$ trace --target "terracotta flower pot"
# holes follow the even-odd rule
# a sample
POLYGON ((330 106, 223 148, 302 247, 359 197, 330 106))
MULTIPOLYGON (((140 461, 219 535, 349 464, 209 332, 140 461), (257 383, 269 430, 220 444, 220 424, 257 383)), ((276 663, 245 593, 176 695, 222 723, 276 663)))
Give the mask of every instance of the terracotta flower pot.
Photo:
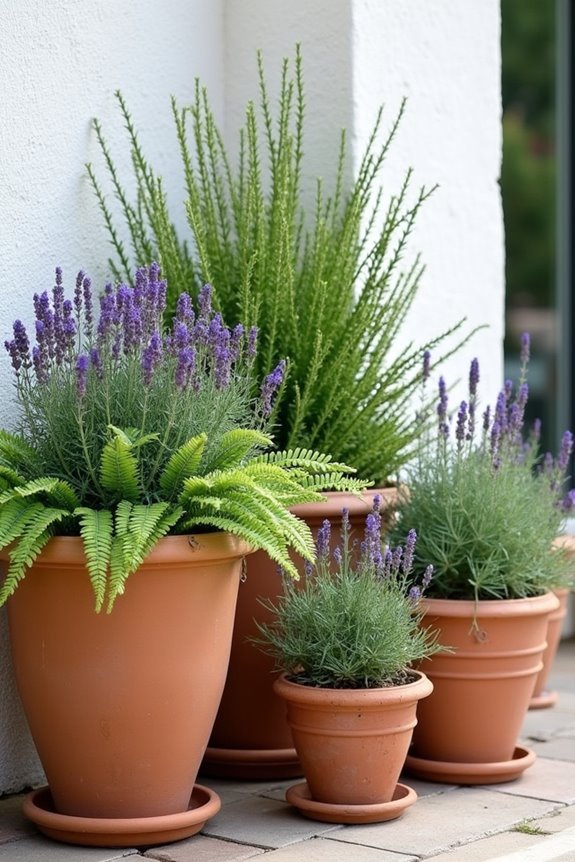
MULTIPOLYGON (((289 681, 284 674, 274 681, 274 690, 287 704, 287 718, 308 786, 297 785, 288 791, 286 798, 309 817, 332 822, 378 822, 403 813, 398 808, 398 782, 415 726, 418 701, 431 693, 433 686, 424 674, 418 672, 416 680, 406 685, 375 689, 329 689, 305 686, 289 681)), ((412 794, 399 794, 408 806, 414 799, 412 794)))
POLYGON ((517 746, 517 740, 542 663, 545 648, 549 614, 557 608, 558 600, 552 592, 539 597, 512 600, 470 601, 423 599, 425 614, 422 624, 439 630, 439 642, 455 649, 453 653, 441 652, 422 662, 421 667, 433 682, 434 692, 421 706, 418 725, 414 734, 412 751, 407 759, 408 771, 426 779, 469 784, 485 784, 513 780, 534 761, 534 753, 517 746))
MULTIPOLYGON (((302 775, 302 769, 297 756, 285 714, 285 706, 273 690, 273 683, 278 674, 274 672, 274 660, 254 647, 247 639, 259 635, 256 620, 263 623, 272 623, 272 614, 260 605, 260 597, 275 600, 282 592, 282 583, 276 565, 265 552, 258 551, 250 557, 246 567, 246 579, 240 586, 229 668, 225 688, 201 771, 202 775, 247 779, 291 778, 302 775)), ((307 522, 315 536, 326 517, 331 521, 334 548, 339 538, 342 507, 350 510, 350 522, 357 535, 361 537, 366 516, 372 507, 374 494, 380 493, 390 512, 397 499, 397 488, 387 488, 379 491, 372 489, 361 497, 338 492, 328 493, 326 503, 312 503, 293 507, 292 511, 307 522)))
POLYGON ((242 559, 250 549, 237 538, 221 532, 193 537, 178 536, 162 538, 138 571, 129 578, 124 595, 119 597, 111 614, 96 614, 81 539, 61 536, 51 540, 8 603, 12 653, 18 687, 30 728, 49 783, 49 792, 28 802, 27 813, 50 835, 51 823, 56 837, 76 843, 110 844, 163 842, 195 833, 220 808, 212 793, 194 789, 198 768, 206 747, 225 682, 242 559), (101 819, 111 819, 103 829, 101 819), (92 831, 83 821, 92 822, 92 831))
MULTIPOLYGON (((555 704, 558 696, 556 691, 549 691, 546 687, 559 644, 564 620, 567 613, 570 589, 559 589, 554 591, 559 600, 559 607, 550 615, 547 639, 547 646, 543 658, 543 667, 538 676, 532 698, 530 702, 530 709, 548 708, 555 704)), ((559 535, 554 542, 554 546, 563 548, 571 560, 575 562, 575 536, 567 535, 559 535)))

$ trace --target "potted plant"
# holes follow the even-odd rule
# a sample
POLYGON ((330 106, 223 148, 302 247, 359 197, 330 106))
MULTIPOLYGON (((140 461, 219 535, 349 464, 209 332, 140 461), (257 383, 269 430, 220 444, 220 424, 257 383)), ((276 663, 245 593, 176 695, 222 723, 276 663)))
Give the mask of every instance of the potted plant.
MULTIPOLYGON (((421 346, 411 344, 401 352, 394 350, 421 280, 423 268, 418 257, 404 264, 414 222, 433 189, 414 190, 411 170, 406 173, 393 196, 382 188, 382 173, 404 111, 404 104, 385 133, 383 111, 378 113, 360 165, 352 172, 343 131, 338 159, 326 181, 317 178, 315 190, 306 183, 305 136, 306 115, 302 56, 298 45, 293 65, 284 58, 277 107, 272 104, 261 56, 258 52, 259 99, 248 103, 235 159, 226 147, 205 89, 197 81, 194 103, 181 107, 174 98, 172 108, 183 170, 185 203, 189 232, 187 236, 175 226, 161 179, 147 158, 122 93, 116 94, 130 141, 136 198, 129 198, 98 120, 94 125, 131 247, 123 244, 114 211, 93 165, 87 167, 115 253, 110 264, 120 277, 130 270, 131 260, 158 255, 174 290, 167 303, 172 309, 181 286, 213 283, 216 303, 227 319, 241 319, 259 327, 264 348, 255 366, 264 374, 284 356, 289 360, 285 382, 276 401, 278 448, 319 449, 352 466, 371 491, 362 495, 328 496, 327 502, 293 510, 316 531, 326 517, 334 523, 344 505, 360 523, 368 513, 376 490, 392 506, 397 496, 397 472, 410 455, 421 428, 411 418, 411 393, 419 378, 421 346)), ((287 777, 300 772, 281 704, 272 691, 269 658, 257 654, 246 640, 256 631, 254 619, 267 613, 257 602, 258 595, 276 596, 279 588, 273 564, 260 552, 249 559, 248 578, 240 591, 228 680, 203 769, 210 774, 231 777, 287 777)), ((432 340, 434 348, 461 332, 461 324, 432 340)))
POLYGON ((20 424, 16 432, 0 431, 0 548, 5 567, 0 603, 7 602, 17 685, 50 787, 28 798, 25 811, 47 834, 75 843, 126 845, 161 843, 195 833, 220 805, 214 793, 194 783, 219 704, 227 669, 238 588, 245 555, 261 547, 291 575, 298 575, 288 551, 313 559, 313 541, 308 527, 288 510, 292 504, 317 499, 324 475, 342 477, 341 466, 316 453, 270 453, 272 441, 266 430, 275 391, 281 385, 282 363, 257 386, 252 373, 258 333, 239 324, 230 330, 211 306, 211 288, 204 286, 195 309, 188 294, 180 295, 172 328, 163 332, 166 285, 156 264, 137 270, 134 283, 104 288, 97 317, 90 279, 80 272, 72 299, 65 299, 60 269, 52 292, 34 296, 35 345, 19 319, 6 346, 15 375, 20 424))
POLYGON ((431 566, 426 570, 420 584, 407 589, 416 540, 415 530, 409 533, 404 548, 383 547, 381 536, 380 498, 376 495, 372 512, 366 518, 362 545, 350 539, 351 529, 347 510, 343 510, 341 542, 331 551, 331 524, 327 519, 318 532, 316 566, 306 566, 306 576, 300 584, 286 582, 284 594, 274 603, 267 603, 275 614, 270 624, 259 623, 258 646, 273 657, 280 674, 273 686, 287 706, 287 716, 306 781, 289 788, 285 797, 307 817, 337 823, 376 822, 396 818, 417 798, 413 789, 398 783, 415 725, 418 701, 431 693, 433 687, 425 675, 411 666, 441 649, 434 634, 421 626, 420 599, 432 576, 431 566))
MULTIPOLYGON (((559 604, 552 590, 571 578, 568 558, 554 542, 564 516, 561 487, 572 446, 572 435, 566 431, 558 458, 539 456, 539 423, 525 440, 524 413, 528 395, 526 376, 529 353, 529 335, 522 336, 522 374, 516 391, 508 380, 492 413, 488 407, 481 418, 477 416, 478 360, 472 362, 469 379, 469 400, 460 403, 452 432, 444 380, 439 380, 438 427, 436 438, 423 445, 414 468, 409 473, 410 496, 403 501, 392 534, 395 540, 412 524, 420 536, 414 562, 416 576, 429 561, 434 567, 434 580, 423 602, 425 623, 438 628, 440 639, 456 649, 452 654, 438 654, 422 665, 434 684, 434 692, 423 707, 408 763, 410 771, 433 780, 473 784, 482 784, 512 780, 534 761, 534 753, 516 744, 545 651, 549 615, 559 604)), ((429 355, 426 359, 426 378, 429 372, 429 355)))

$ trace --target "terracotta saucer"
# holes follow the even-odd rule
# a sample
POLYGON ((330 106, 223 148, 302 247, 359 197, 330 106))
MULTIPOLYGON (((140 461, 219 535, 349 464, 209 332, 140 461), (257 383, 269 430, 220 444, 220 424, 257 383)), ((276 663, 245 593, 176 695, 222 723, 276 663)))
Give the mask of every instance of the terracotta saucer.
POLYGON ((510 761, 483 763, 469 763, 434 761, 412 756, 406 757, 405 770, 411 775, 425 780, 442 783, 478 785, 503 783, 514 780, 520 776, 522 772, 534 763, 536 756, 532 750, 517 745, 513 757, 510 761))
POLYGON ((92 818, 66 815, 55 812, 49 788, 44 787, 34 791, 26 797, 23 803, 23 813, 30 820, 47 836, 64 843, 98 847, 139 847, 168 843, 189 837, 200 831, 207 820, 217 814, 221 806, 219 796, 209 788, 196 784, 193 790, 189 807, 186 811, 171 815, 137 818, 92 818))
POLYGON ((339 804, 318 802, 312 799, 306 781, 292 786, 286 792, 286 801, 293 805, 302 814, 311 819, 329 823, 348 824, 377 823, 395 819, 402 815, 404 811, 416 801, 417 797, 415 790, 405 784, 397 784, 391 801, 385 803, 369 804, 339 804))
POLYGON ((279 749, 231 749, 208 747, 200 768, 200 774, 211 777, 252 780, 285 779, 300 777, 303 773, 295 748, 279 749))
POLYGON ((558 693, 555 691, 544 690, 538 695, 534 695, 529 702, 529 709, 537 709, 548 708, 554 706, 558 699, 558 693))

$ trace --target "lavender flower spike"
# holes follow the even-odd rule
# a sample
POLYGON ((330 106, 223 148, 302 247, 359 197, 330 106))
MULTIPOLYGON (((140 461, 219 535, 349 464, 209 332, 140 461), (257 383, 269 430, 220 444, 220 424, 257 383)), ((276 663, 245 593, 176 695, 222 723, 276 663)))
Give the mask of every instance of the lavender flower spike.
POLYGON ((468 408, 466 402, 462 400, 457 417, 457 421, 455 435, 459 448, 465 439, 465 433, 467 421, 467 414, 468 408))
POLYGON ((470 367, 469 380, 469 390, 470 400, 474 399, 477 393, 477 388, 479 381, 480 377, 479 372, 479 364, 477 358, 474 358, 471 363, 470 367))
POLYGON ((423 356, 423 362, 422 377, 424 382, 429 379, 430 374, 430 370, 431 354, 429 350, 425 350, 423 356))
POLYGON ((76 371, 76 387, 77 393, 80 398, 85 394, 86 388, 88 370, 90 362, 89 357, 81 353, 77 358, 75 367, 76 371))
POLYGON ((563 474, 567 468, 570 457, 573 450, 573 434, 569 431, 565 431, 562 438, 560 451, 557 460, 557 467, 563 474))
POLYGON ((318 530, 316 541, 317 556, 319 560, 329 560, 330 548, 331 525, 330 521, 326 519, 318 530))
POLYGON ((530 355, 530 336, 528 332, 524 332, 521 336, 520 362, 522 366, 526 366, 529 361, 530 355))
POLYGON ((261 387, 261 411, 263 416, 267 418, 271 414, 272 408, 272 400, 274 395, 283 381, 286 365, 285 360, 281 360, 271 374, 267 375, 261 387))
POLYGON ((417 534, 414 529, 410 529, 406 538, 403 562, 403 569, 406 574, 412 569, 415 547, 417 538, 417 534))

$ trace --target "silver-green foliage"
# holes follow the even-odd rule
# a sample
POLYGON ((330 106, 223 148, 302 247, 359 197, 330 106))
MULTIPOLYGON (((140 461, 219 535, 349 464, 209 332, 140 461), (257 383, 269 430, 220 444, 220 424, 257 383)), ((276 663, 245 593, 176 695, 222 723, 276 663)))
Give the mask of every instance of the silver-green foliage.
POLYGON ((454 435, 445 410, 447 403, 444 386, 440 383, 441 396, 439 401, 440 427, 436 437, 430 437, 424 442, 409 474, 408 489, 399 510, 400 516, 391 533, 392 541, 401 541, 407 528, 415 528, 419 537, 413 572, 418 576, 429 562, 434 566, 434 576, 428 593, 434 597, 454 599, 489 600, 522 598, 572 583, 572 566, 563 550, 552 547, 566 514, 563 502, 565 473, 573 438, 568 431, 563 437, 562 451, 556 459, 539 454, 538 433, 523 436, 523 414, 527 398, 525 363, 520 384, 514 394, 509 383, 500 394, 495 410, 483 413, 483 427, 475 432, 469 420, 469 406, 475 415, 477 393, 472 391, 469 400, 459 406, 454 435))
MULTIPOLYGON (((418 378, 421 346, 404 337, 405 322, 420 283, 423 268, 418 257, 403 263, 416 217, 432 190, 422 188, 412 194, 412 173, 408 170, 394 195, 382 187, 380 177, 404 110, 403 105, 382 140, 383 113, 380 109, 355 178, 350 185, 345 133, 341 136, 339 156, 327 189, 318 177, 313 212, 306 212, 304 200, 311 196, 303 181, 305 106, 301 54, 296 50, 294 74, 284 59, 277 111, 273 110, 259 54, 259 105, 249 102, 240 134, 237 160, 229 156, 205 89, 196 81, 195 101, 188 107, 171 100, 185 183, 184 196, 190 235, 180 237, 171 217, 163 182, 146 158, 137 131, 121 92, 117 96, 129 137, 137 196, 131 201, 97 120, 95 128, 131 245, 129 251, 92 165, 87 167, 116 255, 110 263, 118 275, 129 273, 133 261, 159 259, 173 289, 168 304, 173 310, 177 292, 210 281, 225 319, 239 319, 259 327, 262 344, 258 373, 267 373, 281 357, 289 358, 289 374, 278 402, 278 448, 305 446, 331 452, 337 459, 354 465, 362 477, 383 484, 393 476, 409 455, 420 428, 411 421, 410 397, 418 378)), ((434 338, 432 345, 442 343, 454 330, 434 338)))
MULTIPOLYGON (((341 545, 332 553, 329 543, 329 522, 325 522, 318 535, 316 564, 299 584, 286 580, 283 593, 275 602, 267 600, 263 603, 274 615, 273 623, 258 623, 260 636, 253 639, 256 645, 275 659, 277 668, 301 684, 330 688, 369 688, 400 684, 410 681, 410 666, 441 649, 434 632, 422 626, 418 603, 423 589, 409 590, 411 572, 407 542, 405 552, 382 547, 377 522, 368 520, 361 553, 352 539, 345 518, 341 545)), ((430 576, 429 570, 422 581, 426 584, 430 576)), ((412 548, 415 535, 410 538, 412 548)))

